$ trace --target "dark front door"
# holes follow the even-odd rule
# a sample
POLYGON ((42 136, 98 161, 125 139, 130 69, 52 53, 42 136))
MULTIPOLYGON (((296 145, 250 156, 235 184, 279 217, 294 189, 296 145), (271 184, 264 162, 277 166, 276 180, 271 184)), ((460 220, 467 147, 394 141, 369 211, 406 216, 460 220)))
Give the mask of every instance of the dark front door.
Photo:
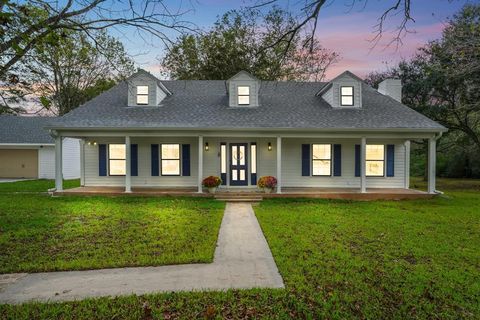
POLYGON ((244 186, 248 185, 247 174, 247 148, 248 144, 244 143, 237 143, 233 144, 230 144, 230 185, 235 186, 244 186))

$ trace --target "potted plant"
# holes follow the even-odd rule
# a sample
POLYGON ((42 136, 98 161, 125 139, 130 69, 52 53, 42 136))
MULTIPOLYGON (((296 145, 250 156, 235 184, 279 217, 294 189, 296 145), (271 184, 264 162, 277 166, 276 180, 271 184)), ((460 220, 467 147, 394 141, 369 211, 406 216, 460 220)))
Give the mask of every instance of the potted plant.
POLYGON ((261 176, 257 183, 257 185, 261 190, 262 188, 265 193, 269 193, 276 187, 277 183, 277 179, 275 177, 271 176, 261 176))
POLYGON ((215 193, 216 189, 222 182, 221 178, 217 176, 210 176, 203 179, 202 184, 204 187, 208 188, 209 193, 215 193))

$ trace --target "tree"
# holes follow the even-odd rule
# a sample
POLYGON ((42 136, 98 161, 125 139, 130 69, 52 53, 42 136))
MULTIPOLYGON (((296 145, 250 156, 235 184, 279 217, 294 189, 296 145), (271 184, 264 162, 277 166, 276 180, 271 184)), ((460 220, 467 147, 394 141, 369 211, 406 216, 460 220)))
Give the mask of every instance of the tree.
MULTIPOLYGON (((450 131, 444 144, 468 157, 480 155, 480 5, 465 5, 462 10, 450 19, 439 40, 433 41, 424 46, 416 56, 408 61, 403 61, 397 66, 383 73, 372 74, 366 79, 373 85, 388 77, 400 77, 404 83, 403 102, 411 107, 446 126, 450 131)), ((465 162, 473 162, 467 158, 465 162)))
POLYGON ((40 97, 40 101, 46 109, 58 115, 62 115, 72 110, 101 92, 110 88, 119 80, 124 79, 132 74, 135 70, 133 61, 127 55, 121 42, 102 31, 97 34, 94 44, 81 32, 70 32, 58 42, 52 45, 47 43, 38 46, 33 53, 33 62, 28 65, 33 75, 32 80, 36 87, 36 92, 40 97))
POLYGON ((277 37, 293 25, 294 19, 286 12, 277 8, 274 8, 264 16, 257 10, 249 10, 231 11, 219 18, 211 30, 203 34, 192 34, 181 36, 178 40, 169 50, 167 54, 162 60, 162 65, 171 77, 177 79, 228 79, 239 71, 244 70, 263 80, 320 80, 324 77, 326 69, 339 58, 337 54, 322 47, 319 43, 315 41, 315 50, 311 52, 302 48, 297 44, 302 40, 298 35, 286 50, 284 43, 271 46, 277 37), (261 49, 269 45, 268 51, 261 49))

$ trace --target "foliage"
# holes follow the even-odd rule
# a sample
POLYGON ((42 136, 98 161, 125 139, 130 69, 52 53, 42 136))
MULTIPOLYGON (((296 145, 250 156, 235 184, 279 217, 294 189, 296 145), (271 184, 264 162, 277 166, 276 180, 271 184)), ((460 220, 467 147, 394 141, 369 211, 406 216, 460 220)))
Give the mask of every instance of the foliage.
POLYGON ((446 126, 449 130, 438 146, 441 153, 452 155, 444 160, 450 165, 445 167, 444 174, 449 176, 470 177, 475 176, 480 177, 480 168, 474 164, 480 161, 480 13, 480 4, 468 4, 450 20, 443 32, 441 39, 431 42, 422 48, 416 56, 410 60, 403 61, 397 66, 385 72, 370 74, 366 81, 375 86, 384 79, 390 77, 400 78, 404 84, 402 102, 409 106, 446 126), (458 168, 450 172, 446 172, 454 167, 458 168))
POLYGON ((202 180, 202 185, 207 188, 215 188, 222 184, 222 180, 220 177, 216 176, 209 176, 202 180))
POLYGON ((249 72, 258 78, 264 80, 319 80, 323 79, 326 69, 338 59, 338 54, 324 48, 316 41, 314 45, 314 51, 309 51, 299 45, 301 38, 297 36, 291 43, 282 43, 274 44, 276 37, 284 32, 294 24, 294 20, 290 14, 275 7, 264 16, 260 11, 251 9, 229 11, 217 20, 214 26, 207 32, 203 34, 190 34, 181 36, 171 48, 163 59, 162 64, 166 71, 172 78, 184 80, 195 79, 200 80, 227 79, 242 70, 249 72))
POLYGON ((276 187, 277 183, 277 179, 275 177, 271 176, 264 176, 260 177, 257 183, 257 186, 260 188, 268 188, 272 189, 276 187))
MULTIPOLYGON (((217 318, 222 319, 454 319, 477 319, 480 312, 480 271, 478 267, 480 242, 479 227, 480 202, 477 189, 447 192, 447 196, 429 200, 364 202, 327 200, 277 199, 264 200, 254 209, 286 286, 286 289, 265 289, 168 293, 102 298, 60 303, 32 303, 0 306, 0 318, 13 319, 48 319, 52 318, 75 319, 148 319, 150 314, 153 318, 175 319, 217 318)), ((447 191, 451 184, 468 187, 464 180, 439 180, 439 189, 447 191)))
POLYGON ((179 198, 174 199, 158 198, 120 197, 115 198, 95 197, 58 197, 54 198, 44 195, 0 194, 0 269, 0 273, 92 269, 133 266, 145 266, 212 261, 219 228, 223 213, 224 204, 209 199, 179 198))

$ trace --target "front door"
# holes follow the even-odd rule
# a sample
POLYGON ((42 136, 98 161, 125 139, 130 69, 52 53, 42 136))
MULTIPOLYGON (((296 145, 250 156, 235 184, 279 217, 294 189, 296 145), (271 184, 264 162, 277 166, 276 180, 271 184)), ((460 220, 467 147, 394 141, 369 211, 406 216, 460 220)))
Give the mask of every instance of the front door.
POLYGON ((247 148, 248 144, 244 143, 236 143, 234 144, 230 144, 230 185, 235 186, 244 186, 248 185, 247 175, 247 148))

